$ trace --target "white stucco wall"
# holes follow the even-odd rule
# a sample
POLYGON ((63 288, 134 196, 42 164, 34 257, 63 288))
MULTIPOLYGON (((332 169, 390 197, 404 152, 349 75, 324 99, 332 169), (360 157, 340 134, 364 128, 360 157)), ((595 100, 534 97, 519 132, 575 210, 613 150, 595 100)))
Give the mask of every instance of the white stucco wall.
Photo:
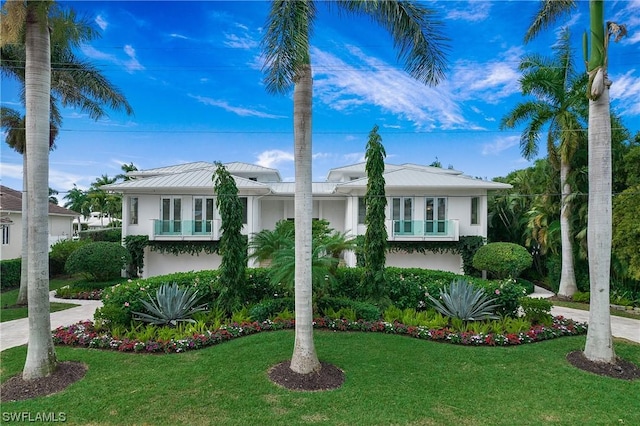
POLYGON ((216 269, 220 266, 221 260, 220 256, 216 254, 211 254, 201 253, 197 256, 188 254, 175 255, 171 254, 163 254, 152 251, 146 247, 143 274, 143 278, 169 274, 177 272, 182 272, 206 270, 211 270, 216 269))
POLYGON ((386 260, 386 266, 391 267, 416 268, 439 270, 453 272, 459 274, 463 274, 462 260, 459 255, 451 254, 447 253, 439 254, 428 252, 426 254, 418 253, 406 253, 400 252, 398 253, 387 253, 386 260))
MULTIPOLYGON (((4 244, 0 246, 0 260, 12 259, 21 257, 22 243, 22 215, 18 213, 11 213, 7 215, 12 222, 9 226, 9 244, 4 244)), ((50 246, 58 241, 70 238, 73 234, 73 216, 58 216, 50 215, 48 219, 48 225, 49 235, 48 240, 50 246)))

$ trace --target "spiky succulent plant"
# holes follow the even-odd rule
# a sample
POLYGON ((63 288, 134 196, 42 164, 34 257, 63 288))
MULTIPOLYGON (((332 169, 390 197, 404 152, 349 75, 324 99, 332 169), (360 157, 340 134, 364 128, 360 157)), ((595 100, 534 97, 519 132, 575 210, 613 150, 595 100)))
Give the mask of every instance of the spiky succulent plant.
POLYGON ((195 306, 199 299, 197 295, 197 291, 187 288, 182 288, 178 287, 177 283, 165 283, 160 286, 156 292, 155 298, 149 296, 149 301, 144 300, 140 300, 149 313, 137 312, 133 311, 134 319, 158 325, 170 325, 174 326, 179 322, 196 322, 190 317, 197 312, 205 310, 205 305, 195 306))
POLYGON ((494 299, 489 298, 486 294, 483 289, 477 288, 464 279, 453 280, 450 285, 440 292, 440 300, 429 295, 430 300, 432 301, 436 309, 442 314, 451 318, 458 318, 464 321, 472 321, 498 318, 494 311, 497 306, 494 299))

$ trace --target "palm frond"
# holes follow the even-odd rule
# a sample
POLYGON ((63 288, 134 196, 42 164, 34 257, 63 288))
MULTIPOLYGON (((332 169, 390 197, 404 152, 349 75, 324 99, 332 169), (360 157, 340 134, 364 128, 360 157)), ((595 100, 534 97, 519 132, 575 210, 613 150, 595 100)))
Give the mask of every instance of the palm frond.
POLYGON ((542 0, 539 10, 535 14, 533 21, 526 33, 524 39, 525 43, 529 42, 539 34, 539 32, 545 29, 551 25, 561 17, 569 12, 577 6, 575 0, 542 0))

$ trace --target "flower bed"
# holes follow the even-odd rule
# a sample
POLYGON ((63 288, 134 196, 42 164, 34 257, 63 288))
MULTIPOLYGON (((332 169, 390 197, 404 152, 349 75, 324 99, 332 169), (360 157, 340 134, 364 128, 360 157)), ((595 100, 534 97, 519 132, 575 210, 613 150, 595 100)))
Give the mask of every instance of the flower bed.
MULTIPOLYGON (((581 323, 559 316, 553 318, 553 324, 547 327, 538 325, 533 327, 528 332, 505 334, 477 334, 469 332, 455 332, 448 329, 430 329, 423 327, 411 327, 397 322, 391 323, 380 321, 360 321, 337 320, 326 318, 319 318, 314 321, 314 328, 319 329, 343 331, 378 332, 405 335, 420 339, 474 346, 504 346, 526 344, 566 336, 586 334, 587 327, 586 323, 581 323)), ((120 340, 112 338, 109 334, 96 331, 92 322, 81 322, 68 327, 60 327, 53 332, 53 343, 92 348, 116 350, 124 352, 163 353, 178 353, 210 346, 239 337, 265 331, 293 329, 296 323, 292 320, 276 321, 267 320, 263 322, 259 322, 228 325, 214 331, 209 331, 204 334, 196 334, 187 339, 142 342, 137 340, 120 340)))
POLYGON ((84 290, 74 291, 72 290, 60 291, 60 288, 55 295, 57 298, 66 299, 92 300, 101 300, 103 289, 88 290, 84 290))

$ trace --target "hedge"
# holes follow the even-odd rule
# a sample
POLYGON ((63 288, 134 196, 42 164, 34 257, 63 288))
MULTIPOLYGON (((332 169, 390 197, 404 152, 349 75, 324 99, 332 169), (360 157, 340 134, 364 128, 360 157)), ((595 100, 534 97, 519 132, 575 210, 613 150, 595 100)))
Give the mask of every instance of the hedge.
POLYGON ((20 287, 21 273, 21 258, 17 258, 15 259, 9 259, 0 261, 0 290, 4 291, 20 287))

